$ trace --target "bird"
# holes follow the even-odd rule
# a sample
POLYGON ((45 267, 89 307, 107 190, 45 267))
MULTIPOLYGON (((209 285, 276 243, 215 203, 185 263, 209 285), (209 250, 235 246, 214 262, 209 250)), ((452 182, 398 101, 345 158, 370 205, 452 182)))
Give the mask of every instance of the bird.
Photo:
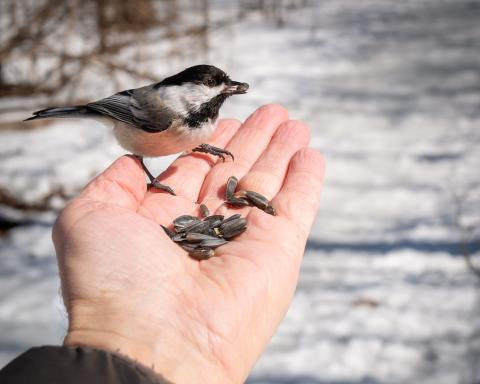
POLYGON ((159 82, 138 88, 125 90, 108 97, 82 105, 53 107, 37 111, 24 121, 51 118, 87 118, 94 119, 113 128, 113 135, 121 146, 138 158, 151 186, 169 193, 175 195, 172 188, 159 182, 146 167, 143 157, 156 157, 169 155, 189 150, 215 155, 225 161, 225 156, 230 156, 234 160, 233 154, 226 150, 205 143, 212 135, 215 130, 220 108, 227 98, 233 95, 246 93, 249 87, 247 83, 234 81, 222 70, 212 65, 200 64, 188 68, 159 82))

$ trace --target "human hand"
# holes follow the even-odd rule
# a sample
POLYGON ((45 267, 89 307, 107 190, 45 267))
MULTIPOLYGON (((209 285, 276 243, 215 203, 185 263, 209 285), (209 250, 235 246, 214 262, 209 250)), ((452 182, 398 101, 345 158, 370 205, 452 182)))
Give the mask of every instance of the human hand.
POLYGON ((90 183, 78 197, 68 204, 57 221, 53 235, 60 271, 63 298, 69 315, 69 328, 64 343, 70 346, 81 345, 119 352, 153 369, 167 379, 177 383, 239 383, 244 381, 284 316, 292 299, 308 234, 318 208, 318 199, 323 179, 323 159, 317 152, 308 148, 309 134, 304 123, 288 120, 287 110, 279 106, 268 105, 258 109, 243 125, 233 120, 222 120, 211 144, 224 147, 235 155, 235 161, 214 162, 209 155, 191 154, 180 157, 159 177, 159 181, 174 188, 177 196, 147 190, 144 173, 138 161, 129 155, 120 158, 90 183), (240 212, 248 221, 248 230, 214 252, 219 256, 200 262, 192 259, 166 236, 159 224, 170 225, 173 219, 183 214, 199 215, 199 205, 203 201, 212 212, 228 215, 240 212), (256 208, 230 209, 223 204, 226 180, 234 174, 240 181, 239 188, 257 191, 270 199, 279 216, 271 216, 256 208))

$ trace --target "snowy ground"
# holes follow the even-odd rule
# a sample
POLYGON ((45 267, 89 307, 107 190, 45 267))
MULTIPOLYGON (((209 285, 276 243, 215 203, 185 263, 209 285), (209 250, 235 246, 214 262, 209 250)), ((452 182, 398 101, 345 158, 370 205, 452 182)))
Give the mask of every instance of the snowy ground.
MULTIPOLYGON (((471 384, 480 381, 480 300, 477 280, 467 269, 459 251, 460 232, 456 223, 480 227, 480 131, 480 2, 462 0, 369 0, 324 0, 305 10, 292 11, 283 30, 254 16, 212 36, 211 60, 239 79, 251 83, 250 94, 228 101, 222 115, 244 118, 258 105, 278 101, 289 108, 292 118, 305 119, 312 129, 312 144, 327 156, 327 176, 320 212, 307 247, 296 297, 284 322, 252 374, 249 383, 446 383, 471 384)), ((8 231, 0 240, 0 365, 30 346, 45 343, 60 343, 65 330, 65 313, 59 298, 59 286, 49 231, 56 213, 27 214, 1 209, 2 217, 21 217, 25 224, 8 231)), ((79 122, 55 122, 47 127, 30 131, 5 131, 0 133, 1 187, 33 202, 58 185, 73 192, 122 153, 106 129, 79 122)), ((151 162, 159 170, 170 160, 162 159, 151 162)), ((480 266, 480 248, 472 244, 471 248, 480 266)), ((52 201, 53 208, 62 206, 62 201, 52 201)))

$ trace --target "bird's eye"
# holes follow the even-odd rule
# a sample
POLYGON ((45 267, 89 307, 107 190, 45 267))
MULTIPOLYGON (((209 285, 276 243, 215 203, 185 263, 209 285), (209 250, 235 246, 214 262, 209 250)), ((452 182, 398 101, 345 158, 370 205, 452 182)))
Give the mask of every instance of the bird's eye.
POLYGON ((209 87, 214 87, 215 85, 215 80, 211 78, 208 79, 203 83, 209 87))

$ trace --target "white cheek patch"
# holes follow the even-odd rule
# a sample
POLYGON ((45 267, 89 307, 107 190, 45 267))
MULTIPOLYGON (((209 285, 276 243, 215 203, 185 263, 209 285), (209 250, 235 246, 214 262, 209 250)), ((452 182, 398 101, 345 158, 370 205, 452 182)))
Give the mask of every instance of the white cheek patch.
POLYGON ((224 84, 214 87, 209 87, 202 84, 186 83, 180 86, 168 86, 159 88, 158 92, 164 103, 169 107, 185 117, 192 111, 198 111, 198 110, 202 104, 207 102, 219 94, 224 90, 225 86, 224 84))

